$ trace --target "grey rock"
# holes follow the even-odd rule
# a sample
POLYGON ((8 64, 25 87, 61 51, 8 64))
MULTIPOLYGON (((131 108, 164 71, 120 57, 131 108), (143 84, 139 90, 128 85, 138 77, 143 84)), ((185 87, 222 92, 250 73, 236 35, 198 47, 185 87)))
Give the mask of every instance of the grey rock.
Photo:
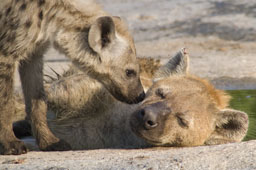
POLYGON ((157 148, 124 150, 120 149, 113 149, 91 150, 79 151, 57 152, 30 152, 26 155, 14 156, 0 156, 0 169, 28 169, 51 170, 63 170, 70 169, 68 170, 97 169, 114 169, 112 170, 121 169, 131 170, 140 169, 166 169, 170 170, 181 169, 198 170, 202 169, 213 170, 219 169, 234 170, 246 169, 251 170, 256 169, 256 141, 250 141, 246 142, 236 143, 222 145, 179 148, 157 148))

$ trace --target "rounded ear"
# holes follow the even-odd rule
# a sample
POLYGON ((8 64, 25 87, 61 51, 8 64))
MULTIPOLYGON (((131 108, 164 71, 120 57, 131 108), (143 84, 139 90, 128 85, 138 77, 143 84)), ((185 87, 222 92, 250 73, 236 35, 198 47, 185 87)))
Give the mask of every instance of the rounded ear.
POLYGON ((168 77, 172 75, 183 75, 188 73, 189 57, 187 52, 185 48, 183 48, 164 65, 160 67, 156 73, 155 73, 154 77, 154 81, 157 81, 164 78, 168 77))
POLYGON ((114 22, 112 18, 108 16, 102 16, 104 17, 99 17, 92 25, 90 28, 88 38, 89 45, 95 52, 100 53, 103 48, 108 46, 116 37, 116 33, 115 26, 114 22))
POLYGON ((248 121, 248 117, 246 113, 241 111, 230 109, 225 109, 220 111, 217 115, 215 130, 208 139, 208 140, 204 143, 209 145, 216 144, 220 144, 234 142, 238 142, 242 140, 245 136, 247 132, 249 123, 248 121))

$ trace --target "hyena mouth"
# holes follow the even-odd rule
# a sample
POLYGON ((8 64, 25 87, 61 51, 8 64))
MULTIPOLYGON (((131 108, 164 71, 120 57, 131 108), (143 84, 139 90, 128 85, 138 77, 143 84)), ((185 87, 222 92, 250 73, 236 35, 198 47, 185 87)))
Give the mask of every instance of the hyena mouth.
POLYGON ((140 95, 135 98, 134 100, 126 102, 129 104, 135 104, 139 103, 144 100, 145 96, 144 90, 140 95))
POLYGON ((137 134, 135 135, 143 139, 148 143, 154 145, 160 145, 161 143, 161 142, 157 140, 152 138, 149 136, 145 134, 146 130, 142 130, 144 129, 140 126, 140 124, 137 119, 133 117, 132 119, 131 117, 130 123, 130 127, 133 133, 137 134))
POLYGON ((145 92, 144 91, 135 99, 135 103, 138 103, 144 100, 145 98, 145 92))
POLYGON ((124 102, 128 104, 135 104, 139 103, 144 100, 145 96, 144 90, 140 95, 132 99, 130 99, 124 96, 120 93, 114 93, 113 96, 118 100, 122 102, 124 102))

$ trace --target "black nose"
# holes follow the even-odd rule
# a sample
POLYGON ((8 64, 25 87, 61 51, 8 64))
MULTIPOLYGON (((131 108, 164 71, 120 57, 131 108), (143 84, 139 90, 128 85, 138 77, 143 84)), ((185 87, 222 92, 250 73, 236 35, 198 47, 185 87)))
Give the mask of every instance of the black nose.
POLYGON ((148 130, 152 129, 158 126, 157 118, 157 114, 151 111, 152 110, 143 109, 141 111, 140 109, 139 116, 142 119, 140 120, 144 120, 142 122, 145 129, 148 130))
POLYGON ((144 90, 137 98, 136 96, 135 103, 138 103, 144 100, 145 96, 144 90))

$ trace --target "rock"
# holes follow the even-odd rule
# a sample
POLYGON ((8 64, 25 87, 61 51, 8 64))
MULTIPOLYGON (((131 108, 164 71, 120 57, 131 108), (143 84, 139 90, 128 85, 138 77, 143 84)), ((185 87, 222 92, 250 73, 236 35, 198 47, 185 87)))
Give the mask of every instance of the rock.
POLYGON ((14 156, 0 156, 0 169, 16 169, 14 170, 25 169, 52 170, 63 170, 70 169, 68 170, 99 169, 124 169, 128 170, 143 169, 169 169, 167 170, 184 169, 194 170, 203 169, 211 170, 222 169, 230 170, 249 169, 256 169, 256 140, 252 141, 211 146, 190 147, 184 148, 163 148, 135 149, 130 150, 116 149, 91 150, 79 151, 55 152, 30 152, 26 155, 14 156))

